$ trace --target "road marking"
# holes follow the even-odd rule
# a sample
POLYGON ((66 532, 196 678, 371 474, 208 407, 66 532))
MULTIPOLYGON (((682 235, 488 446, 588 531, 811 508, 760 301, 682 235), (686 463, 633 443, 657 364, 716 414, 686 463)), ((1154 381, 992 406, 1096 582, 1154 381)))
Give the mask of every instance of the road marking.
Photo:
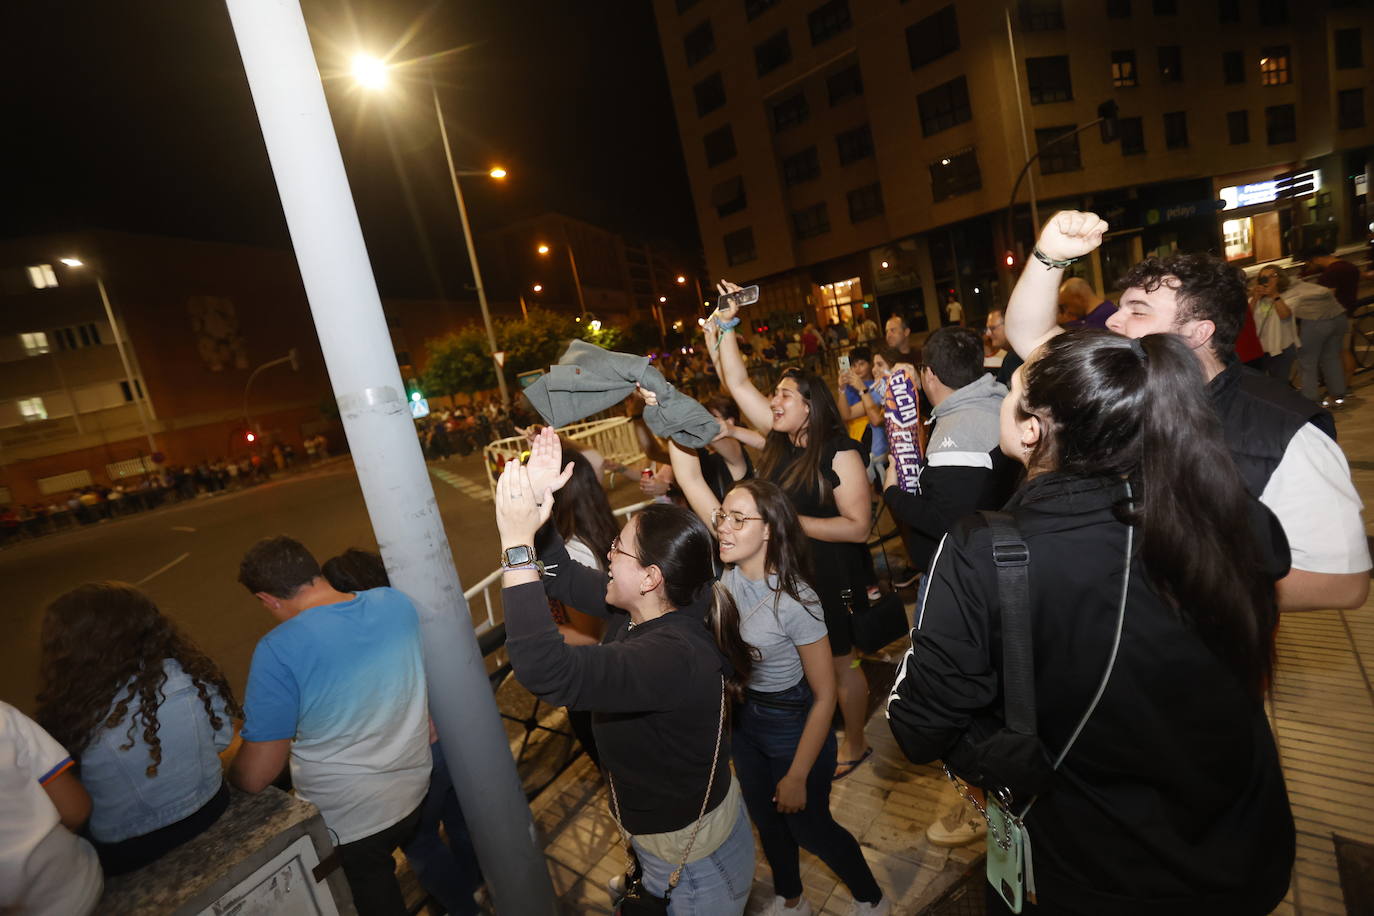
POLYGON ((170 562, 156 570, 137 582, 136 585, 142 585, 175 566, 189 557, 190 553, 186 552, 170 562))
POLYGON ((430 468, 430 473, 445 483, 472 499, 479 501, 492 501, 492 495, 488 487, 478 484, 470 479, 441 468, 430 468))
POLYGON ((172 526, 171 530, 182 532, 195 532, 197 529, 193 527, 185 526, 172 526))

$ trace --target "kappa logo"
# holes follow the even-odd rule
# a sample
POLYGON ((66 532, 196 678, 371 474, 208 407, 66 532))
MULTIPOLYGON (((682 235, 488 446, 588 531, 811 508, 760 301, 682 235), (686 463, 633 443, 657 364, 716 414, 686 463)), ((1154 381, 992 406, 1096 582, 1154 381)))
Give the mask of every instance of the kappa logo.
POLYGON ((946 448, 957 448, 957 444, 950 437, 946 436, 940 443, 938 447, 943 449, 946 448))

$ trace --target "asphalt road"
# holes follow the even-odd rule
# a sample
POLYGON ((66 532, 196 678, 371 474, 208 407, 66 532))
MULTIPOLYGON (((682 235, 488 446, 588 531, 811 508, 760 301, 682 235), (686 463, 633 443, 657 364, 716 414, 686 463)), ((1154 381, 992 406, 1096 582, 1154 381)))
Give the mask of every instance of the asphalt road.
MULTIPOLYGON (((352 463, 345 457, 319 468, 241 491, 201 498, 158 510, 13 545, 0 551, 0 582, 5 582, 5 608, 0 614, 6 636, 0 643, 0 698, 27 712, 33 709, 37 683, 40 621, 46 602, 85 580, 115 579, 138 583, 223 670, 241 699, 254 645, 275 623, 266 610, 236 581, 238 563, 245 550, 261 537, 285 532, 303 541, 321 562, 350 546, 377 549, 352 463)), ((495 525, 479 454, 431 464, 431 478, 461 581, 466 589, 499 565, 495 525)), ((614 494, 617 506, 637 495, 636 487, 621 485, 614 494)), ((485 618, 485 604, 474 600, 474 617, 485 618)))

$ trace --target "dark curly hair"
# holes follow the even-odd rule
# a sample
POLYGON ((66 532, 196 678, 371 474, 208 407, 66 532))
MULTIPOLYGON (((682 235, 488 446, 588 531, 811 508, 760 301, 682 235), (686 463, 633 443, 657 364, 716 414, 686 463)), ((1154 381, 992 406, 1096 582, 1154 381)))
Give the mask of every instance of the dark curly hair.
POLYGON ((1235 354, 1235 342, 1243 325, 1248 306, 1247 285, 1244 272, 1221 259, 1205 253, 1175 253, 1162 258, 1150 257, 1135 265, 1116 285, 1122 291, 1137 287, 1151 293, 1165 284, 1176 290, 1177 311, 1176 324, 1191 320, 1210 320, 1216 327, 1210 343, 1214 353, 1224 364, 1233 361, 1235 354))
POLYGON ((102 729, 112 728, 129 719, 123 751, 133 748, 139 723, 151 757, 146 776, 155 777, 162 758, 157 715, 166 678, 164 661, 174 659, 193 682, 215 731, 229 724, 214 712, 210 690, 217 690, 231 716, 242 717, 242 711, 221 671, 214 662, 191 643, 142 591, 127 583, 109 581, 84 584, 58 597, 46 609, 42 624, 38 722, 77 759, 102 729), (130 715, 136 697, 138 706, 130 715))

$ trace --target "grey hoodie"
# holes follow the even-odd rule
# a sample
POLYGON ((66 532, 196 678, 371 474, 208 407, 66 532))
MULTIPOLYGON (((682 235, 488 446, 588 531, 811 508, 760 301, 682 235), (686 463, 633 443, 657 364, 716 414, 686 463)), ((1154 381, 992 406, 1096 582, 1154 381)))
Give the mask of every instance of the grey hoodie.
POLYGON ((927 467, 955 466, 991 468, 990 452, 998 446, 1000 438, 1000 408, 1009 389, 989 375, 982 375, 975 381, 955 391, 931 412, 932 430, 927 443, 927 467))

